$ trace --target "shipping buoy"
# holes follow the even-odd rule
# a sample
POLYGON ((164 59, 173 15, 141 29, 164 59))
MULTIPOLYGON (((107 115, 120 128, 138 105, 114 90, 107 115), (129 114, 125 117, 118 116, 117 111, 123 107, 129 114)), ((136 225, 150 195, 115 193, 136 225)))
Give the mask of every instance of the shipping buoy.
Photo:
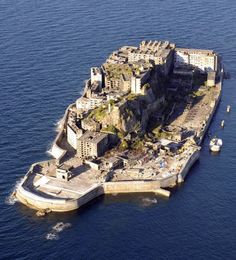
POLYGON ((221 126, 223 129, 225 125, 225 121, 223 119, 221 122, 221 126))
POLYGON ((231 110, 231 106, 229 104, 227 107, 227 112, 229 113, 231 110))

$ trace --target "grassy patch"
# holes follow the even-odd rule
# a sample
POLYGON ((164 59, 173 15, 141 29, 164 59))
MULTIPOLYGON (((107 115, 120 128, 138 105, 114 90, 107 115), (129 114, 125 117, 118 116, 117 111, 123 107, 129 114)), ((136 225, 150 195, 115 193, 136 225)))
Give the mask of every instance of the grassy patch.
POLYGON ((123 139, 120 144, 119 147, 120 150, 127 150, 129 147, 129 145, 127 141, 123 139))
POLYGON ((155 136, 157 139, 167 139, 171 138, 171 133, 165 132, 167 131, 162 131, 160 126, 158 126, 158 127, 152 130, 152 132, 155 136))
POLYGON ((102 128, 101 131, 104 132, 115 134, 117 134, 118 130, 112 125, 107 126, 106 128, 102 128))
POLYGON ((105 67, 105 69, 109 74, 110 79, 120 79, 120 78, 122 75, 123 74, 128 76, 131 77, 133 73, 132 70, 132 68, 126 64, 106 64, 105 67))
POLYGON ((132 143, 131 148, 135 150, 142 150, 142 149, 144 145, 144 140, 138 139, 136 141, 132 143))
POLYGON ((101 105, 101 106, 95 109, 89 114, 88 118, 94 118, 95 120, 99 122, 103 120, 102 119, 106 116, 107 112, 107 106, 103 105, 101 105))
POLYGON ((146 92, 149 88, 150 90, 150 86, 151 87, 149 83, 147 83, 143 85, 143 88, 146 92))
POLYGON ((136 100, 140 95, 139 93, 138 95, 136 94, 130 93, 127 97, 126 95, 126 100, 131 101, 136 100))

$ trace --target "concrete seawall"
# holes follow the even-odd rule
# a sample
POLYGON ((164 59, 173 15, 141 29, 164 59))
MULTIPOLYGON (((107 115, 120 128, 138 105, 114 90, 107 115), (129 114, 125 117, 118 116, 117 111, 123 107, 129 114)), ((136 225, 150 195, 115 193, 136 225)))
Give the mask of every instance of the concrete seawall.
MULTIPOLYGON (((112 182, 108 182, 100 184, 96 184, 77 199, 67 199, 51 198, 41 195, 40 195, 33 191, 31 191, 24 182, 18 187, 16 192, 16 196, 19 201, 29 207, 36 209, 44 210, 49 209, 56 212, 64 212, 74 210, 79 208, 87 203, 92 200, 100 196, 105 194, 122 193, 153 193, 164 196, 168 197, 170 196, 170 192, 161 188, 160 181, 130 181, 112 182)), ((33 174, 32 172, 28 174, 33 174)))
POLYGON ((178 180, 177 178, 178 183, 179 183, 183 182, 188 173, 190 169, 193 165, 199 158, 200 154, 200 150, 201 149, 197 150, 192 154, 191 154, 186 162, 182 167, 179 174, 178 175, 178 180))
POLYGON ((168 197, 170 196, 170 192, 161 188, 160 182, 159 180, 157 181, 127 181, 113 182, 109 182, 103 183, 104 193, 104 194, 121 193, 146 193, 144 192, 150 193, 154 193, 163 195, 168 197))
POLYGON ((223 82, 223 73, 224 73, 222 70, 220 77, 220 81, 216 86, 218 89, 219 87, 219 94, 215 101, 214 108, 213 106, 212 112, 209 116, 207 120, 206 124, 200 135, 200 139, 198 143, 198 145, 201 145, 202 142, 209 127, 214 116, 221 99, 221 95, 223 82))
MULTIPOLYGON (((219 87, 219 93, 216 99, 215 99, 213 108, 211 113, 210 113, 204 128, 200 134, 200 138, 198 144, 199 145, 201 145, 202 142, 210 125, 212 120, 214 116, 218 106, 221 98, 221 94, 223 81, 223 72, 221 72, 220 81, 216 86, 218 89, 219 87)), ((193 164, 197 161, 200 155, 200 149, 199 149, 192 154, 183 166, 178 175, 178 183, 183 182, 193 164)))
POLYGON ((71 103, 67 108, 61 121, 61 127, 54 141, 50 150, 50 154, 56 159, 60 161, 61 160, 62 160, 64 156, 65 156, 67 151, 62 148, 61 147, 60 143, 61 143, 64 133, 65 135, 66 124, 68 117, 68 113, 70 108, 72 108, 75 104, 76 103, 71 103))
POLYGON ((22 203, 31 208, 38 209, 50 209, 53 211, 59 212, 63 212, 77 209, 78 208, 78 204, 76 200, 56 199, 57 198, 53 199, 43 197, 36 194, 25 189, 25 187, 19 187, 16 194, 17 199, 22 203))

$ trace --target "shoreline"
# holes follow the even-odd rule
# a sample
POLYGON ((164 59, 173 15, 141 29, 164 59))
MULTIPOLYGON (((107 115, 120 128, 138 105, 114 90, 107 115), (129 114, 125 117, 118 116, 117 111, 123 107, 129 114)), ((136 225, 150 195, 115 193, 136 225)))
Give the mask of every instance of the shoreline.
MULTIPOLYGON (((46 211, 65 212, 77 209, 99 196, 108 194, 121 193, 154 193, 163 196, 169 197, 171 192, 165 189, 171 187, 173 187, 178 183, 183 182, 193 164, 199 159, 202 142, 210 125, 217 108, 220 101, 223 81, 223 69, 222 69, 219 82, 215 86, 218 90, 216 99, 209 115, 199 135, 199 140, 198 144, 187 149, 183 158, 184 162, 177 167, 181 167, 173 173, 167 176, 162 176, 152 180, 148 179, 132 180, 120 180, 112 181, 104 179, 98 181, 93 180, 83 189, 74 187, 71 180, 71 188, 64 187, 64 182, 58 183, 58 187, 55 184, 50 186, 50 182, 55 182, 54 178, 42 172, 40 170, 49 167, 49 165, 60 164, 65 160, 69 152, 70 151, 61 146, 62 140, 65 136, 70 109, 76 104, 74 103, 70 104, 67 108, 62 119, 60 121, 59 131, 53 143, 50 153, 55 159, 39 162, 32 164, 29 170, 15 192, 16 198, 23 204, 34 209, 46 211), (45 186, 48 190, 47 194, 39 190, 35 184, 41 182, 44 176, 45 186), (57 195, 63 193, 67 195, 61 197, 57 195)), ((106 179, 110 172, 107 172, 106 179)))

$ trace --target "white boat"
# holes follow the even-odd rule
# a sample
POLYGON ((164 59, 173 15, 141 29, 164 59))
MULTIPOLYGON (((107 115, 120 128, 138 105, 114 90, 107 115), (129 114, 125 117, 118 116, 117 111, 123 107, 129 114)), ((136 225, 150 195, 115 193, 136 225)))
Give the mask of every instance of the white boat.
POLYGON ((229 104, 227 107, 227 112, 229 113, 231 110, 231 106, 229 104))
POLYGON ((215 138, 211 139, 210 144, 210 150, 213 152, 219 152, 223 143, 222 139, 221 139, 214 137, 215 138))

